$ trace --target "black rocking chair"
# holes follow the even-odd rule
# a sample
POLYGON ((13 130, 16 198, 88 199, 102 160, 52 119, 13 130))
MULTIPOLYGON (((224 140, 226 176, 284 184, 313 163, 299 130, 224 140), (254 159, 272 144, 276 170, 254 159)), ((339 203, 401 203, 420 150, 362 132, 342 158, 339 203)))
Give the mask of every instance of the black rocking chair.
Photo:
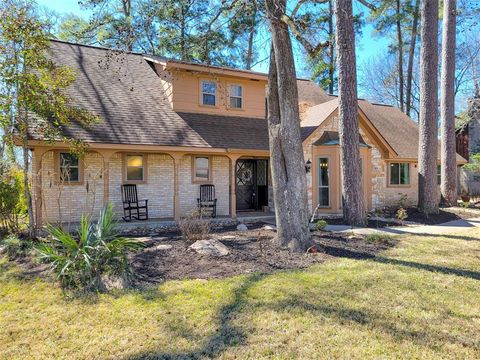
POLYGON ((143 220, 148 220, 148 200, 138 200, 137 188, 135 184, 126 184, 122 186, 122 198, 124 214, 123 219, 125 221, 131 221, 132 219, 143 220))
POLYGON ((216 208, 217 200, 215 197, 215 185, 200 185, 200 196, 197 200, 200 215, 203 215, 205 208, 210 213, 212 218, 216 218, 216 208))

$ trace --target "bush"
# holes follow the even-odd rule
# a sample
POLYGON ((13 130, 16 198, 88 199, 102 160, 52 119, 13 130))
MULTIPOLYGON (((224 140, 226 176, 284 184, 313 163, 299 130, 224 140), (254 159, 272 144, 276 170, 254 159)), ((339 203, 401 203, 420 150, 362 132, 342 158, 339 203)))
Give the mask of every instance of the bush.
POLYGON ((326 227, 329 224, 324 220, 318 220, 315 225, 315 229, 318 231, 323 231, 326 227))
POLYGON ((49 225, 47 229, 50 236, 41 244, 36 247, 42 260, 51 264, 52 269, 56 274, 63 288, 68 289, 78 289, 87 291, 104 289, 104 276, 115 276, 125 279, 131 275, 131 268, 126 254, 130 251, 136 251, 144 245, 137 240, 118 236, 114 219, 112 206, 110 205, 101 211, 100 217, 97 223, 90 223, 88 216, 83 216, 76 237, 60 228, 49 225))
POLYGON ((366 236, 365 239, 368 242, 375 243, 390 244, 393 242, 393 238, 391 235, 380 233, 373 233, 366 236))
POLYGON ((179 228, 182 235, 186 240, 193 241, 205 239, 209 235, 211 231, 211 224, 209 219, 205 218, 204 214, 198 210, 194 210, 187 216, 181 219, 178 223, 179 228))
POLYGON ((22 170, 16 166, 7 164, 3 162, 0 165, 0 226, 3 233, 17 233, 20 231, 21 221, 27 214, 27 207, 24 194, 23 177, 22 170))
POLYGON ((33 248, 33 244, 31 241, 24 239, 20 239, 17 237, 12 235, 5 238, 1 240, 1 244, 3 248, 3 252, 10 260, 14 260, 19 258, 26 257, 33 248))
POLYGON ((402 223, 408 218, 408 214, 406 209, 402 207, 400 207, 396 212, 395 216, 397 220, 401 221, 402 223))

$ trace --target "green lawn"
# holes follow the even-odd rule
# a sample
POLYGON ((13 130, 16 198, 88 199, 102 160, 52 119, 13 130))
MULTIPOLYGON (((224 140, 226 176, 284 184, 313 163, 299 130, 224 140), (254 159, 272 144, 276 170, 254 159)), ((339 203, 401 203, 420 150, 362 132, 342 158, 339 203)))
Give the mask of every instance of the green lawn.
POLYGON ((40 280, 21 280, 18 269, 0 259, 0 358, 80 358, 84 359, 101 358, 131 359, 146 358, 274 358, 415 358, 480 358, 480 230, 472 230, 456 236, 402 236, 399 244, 374 260, 357 260, 341 258, 300 271, 282 272, 270 275, 253 274, 221 280, 203 281, 199 280, 171 281, 149 291, 135 291, 101 295, 97 301, 65 300, 59 288, 40 280))

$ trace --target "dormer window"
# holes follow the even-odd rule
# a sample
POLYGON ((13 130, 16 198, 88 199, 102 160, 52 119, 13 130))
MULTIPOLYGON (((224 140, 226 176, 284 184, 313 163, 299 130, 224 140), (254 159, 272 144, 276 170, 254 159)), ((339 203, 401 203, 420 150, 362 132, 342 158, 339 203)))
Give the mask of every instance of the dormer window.
POLYGON ((215 81, 205 80, 204 79, 201 83, 202 98, 201 99, 202 105, 213 106, 217 105, 216 104, 216 95, 217 85, 215 81))
POLYGON ((242 109, 243 105, 243 89, 241 85, 236 84, 232 84, 229 88, 230 108, 237 109, 242 109))

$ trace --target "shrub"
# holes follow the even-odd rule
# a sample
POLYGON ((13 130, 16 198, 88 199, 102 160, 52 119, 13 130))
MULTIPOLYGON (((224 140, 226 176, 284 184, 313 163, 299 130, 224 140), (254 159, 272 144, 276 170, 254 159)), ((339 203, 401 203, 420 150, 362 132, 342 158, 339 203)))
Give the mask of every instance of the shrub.
POLYGON ((195 210, 190 212, 187 216, 181 219, 178 223, 179 228, 182 235, 186 240, 193 241, 205 239, 211 231, 211 224, 209 219, 205 218, 204 214, 201 211, 195 210))
POLYGON ((18 167, 1 162, 0 165, 0 225, 4 233, 19 233, 21 220, 25 215, 26 217, 27 209, 24 193, 23 178, 22 171, 18 167))
POLYGON ((395 216, 397 220, 401 221, 402 223, 408 218, 408 214, 406 209, 402 207, 400 207, 396 212, 395 216))
POLYGON ((318 220, 315 225, 315 229, 318 231, 323 231, 326 227, 329 224, 324 220, 318 220))
POLYGON ((365 239, 368 242, 374 243, 391 244, 393 241, 393 237, 390 235, 382 233, 373 233, 366 236, 365 239))
POLYGON ((17 259, 19 258, 26 257, 29 253, 33 247, 33 243, 31 241, 24 239, 20 239, 17 237, 12 235, 0 240, 3 248, 3 253, 11 260, 17 259))
POLYGON ((90 223, 88 216, 83 216, 76 236, 64 231, 62 228, 49 225, 47 229, 50 236, 41 244, 36 247, 42 260, 51 264, 52 269, 56 274, 63 288, 68 289, 78 289, 87 291, 103 289, 104 285, 104 276, 116 276, 125 279, 131 275, 131 268, 128 261, 127 255, 129 251, 135 251, 144 246, 137 240, 118 236, 114 219, 112 206, 110 205, 101 211, 100 217, 97 223, 90 223))

